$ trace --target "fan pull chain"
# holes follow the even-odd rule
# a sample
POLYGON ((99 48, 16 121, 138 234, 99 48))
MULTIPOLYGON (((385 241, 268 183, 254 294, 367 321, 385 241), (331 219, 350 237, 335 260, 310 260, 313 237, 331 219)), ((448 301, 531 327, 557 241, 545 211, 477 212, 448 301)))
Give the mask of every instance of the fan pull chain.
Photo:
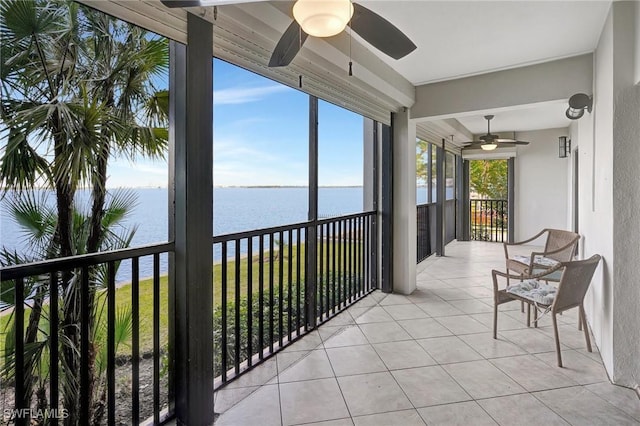
POLYGON ((218 10, 217 6, 214 6, 213 11, 213 16, 215 22, 217 19, 218 14, 218 10))
MULTIPOLYGON (((303 28, 299 27, 299 51, 301 50, 302 44, 302 29, 303 28)), ((303 85, 302 78, 303 80, 303 75, 299 75, 299 88, 302 89, 303 85)))
POLYGON ((351 24, 351 20, 350 18, 349 25, 349 65, 348 74, 349 76, 353 76, 352 65, 353 65, 352 60, 352 29, 350 25, 351 24))

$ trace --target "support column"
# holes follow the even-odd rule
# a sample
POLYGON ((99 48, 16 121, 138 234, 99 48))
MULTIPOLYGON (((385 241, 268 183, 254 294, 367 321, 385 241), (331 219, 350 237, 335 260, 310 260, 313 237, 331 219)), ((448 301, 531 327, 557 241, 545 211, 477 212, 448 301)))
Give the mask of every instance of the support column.
POLYGON ((317 264, 317 228, 316 223, 318 216, 318 97, 309 95, 309 167, 308 218, 310 224, 307 228, 306 243, 306 260, 305 301, 307 325, 312 330, 316 325, 316 307, 317 303, 316 296, 317 264))
POLYGON ((173 221, 175 240, 175 276, 170 290, 171 304, 175 317, 175 408, 178 424, 208 425, 213 423, 213 286, 212 279, 213 247, 212 243, 213 193, 212 165, 213 159, 213 57, 212 24, 188 12, 187 17, 187 46, 171 42, 170 99, 170 145, 173 152, 171 156, 174 181, 172 186, 175 209, 173 221))
POLYGON ((470 164, 468 160, 463 160, 461 156, 457 156, 458 163, 456 180, 458 196, 457 200, 458 206, 456 238, 460 241, 470 241, 470 221, 469 190, 469 182, 470 164))
POLYGON ((515 159, 516 158, 512 157, 508 159, 507 181, 508 187, 508 242, 513 243, 515 240, 515 234, 514 236, 515 228, 515 159))
POLYGON ((416 186, 416 135, 415 124, 410 123, 408 111, 393 113, 393 210, 394 214, 393 221, 393 259, 394 263, 393 270, 394 292, 402 294, 411 294, 416 287, 416 264, 415 260, 417 256, 416 237, 417 233, 416 186))
POLYGON ((394 285, 394 225, 394 190, 393 185, 394 157, 392 128, 383 124, 381 131, 381 148, 380 152, 381 160, 381 229, 381 290, 386 293, 393 293, 394 285))
POLYGON ((379 237, 380 230, 377 224, 380 223, 379 201, 380 197, 379 191, 380 185, 380 166, 379 162, 380 138, 379 123, 373 120, 363 117, 363 210, 377 212, 372 221, 371 240, 371 253, 369 253, 371 273, 371 284, 373 288, 378 288, 378 278, 380 274, 379 268, 378 255, 381 251, 379 246, 380 236, 379 237))
POLYGON ((445 214, 446 184, 445 179, 445 152, 444 147, 445 141, 443 138, 441 146, 437 146, 436 151, 436 231, 436 245, 435 250, 437 256, 445 256, 444 243, 445 221, 444 222, 445 214))

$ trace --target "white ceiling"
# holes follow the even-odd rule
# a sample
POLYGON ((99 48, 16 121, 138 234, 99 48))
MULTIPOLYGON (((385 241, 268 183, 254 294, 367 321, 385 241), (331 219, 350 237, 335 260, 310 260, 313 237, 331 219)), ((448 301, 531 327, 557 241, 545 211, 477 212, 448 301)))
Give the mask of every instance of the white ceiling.
MULTIPOLYGON (((594 51, 610 7, 611 1, 435 1, 423 0, 405 1, 357 0, 362 4, 389 20, 411 38, 418 48, 408 56, 397 61, 378 53, 379 57, 415 85, 470 76, 573 56, 594 51)), ((491 128, 492 132, 510 132, 567 127, 571 121, 565 118, 566 102, 542 104, 501 111, 479 111, 471 115, 454 117, 472 133, 477 135, 486 133, 486 121, 483 116, 487 114, 495 114, 491 128)))
POLYGON ((421 0, 405 1, 357 0, 362 4, 384 17, 404 32, 418 47, 416 51, 397 61, 380 54, 382 59, 415 85, 500 70, 592 52, 595 48, 610 6, 611 1, 435 1, 421 0))

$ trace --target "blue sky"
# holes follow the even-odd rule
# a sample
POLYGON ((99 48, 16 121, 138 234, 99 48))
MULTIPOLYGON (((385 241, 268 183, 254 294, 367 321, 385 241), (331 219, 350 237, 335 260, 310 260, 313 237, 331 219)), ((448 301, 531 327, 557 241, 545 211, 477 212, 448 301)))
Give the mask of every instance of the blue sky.
MULTIPOLYGON (((214 186, 287 185, 306 186, 308 181, 308 95, 217 59, 214 62, 214 186)), ((362 185, 362 117, 356 114, 321 100, 319 110, 319 181, 321 186, 343 186, 362 185)), ((165 187, 167 183, 167 165, 165 161, 137 160, 135 164, 121 158, 110 165, 108 187, 155 186, 165 187)))

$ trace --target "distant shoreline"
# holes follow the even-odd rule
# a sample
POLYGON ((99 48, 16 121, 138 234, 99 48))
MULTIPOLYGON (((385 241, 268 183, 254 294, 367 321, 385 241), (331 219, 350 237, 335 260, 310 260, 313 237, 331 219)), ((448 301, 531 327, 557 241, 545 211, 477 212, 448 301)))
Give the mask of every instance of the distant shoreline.
MULTIPOLYGON (((309 186, 285 185, 214 185, 213 189, 226 189, 230 188, 237 189, 266 189, 289 188, 309 188, 309 186)), ((107 187, 107 189, 168 189, 168 186, 138 186, 136 187, 107 187)), ((322 185, 318 188, 363 188, 363 185, 322 185)), ((80 187, 79 190, 90 190, 90 187, 80 187)), ((54 190, 50 188, 33 188, 41 190, 43 189, 54 190)), ((0 188, 0 190, 5 190, 4 188, 0 188)))

